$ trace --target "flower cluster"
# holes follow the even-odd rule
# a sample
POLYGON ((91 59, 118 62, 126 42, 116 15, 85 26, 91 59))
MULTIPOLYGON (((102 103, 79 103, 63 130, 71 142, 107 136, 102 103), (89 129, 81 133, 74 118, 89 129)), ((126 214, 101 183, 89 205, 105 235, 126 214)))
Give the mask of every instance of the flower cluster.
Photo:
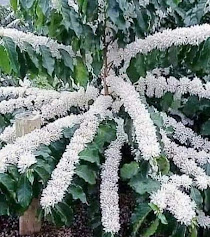
MULTIPOLYGON (((27 109, 35 109, 40 111, 42 119, 42 123, 46 123, 50 119, 54 119, 52 118, 66 116, 68 112, 72 106, 77 106, 81 108, 87 108, 90 101, 96 99, 99 93, 98 89, 92 86, 88 86, 86 91, 81 87, 78 92, 63 92, 59 93, 55 91, 49 90, 44 90, 36 88, 35 87, 33 91, 31 88, 20 90, 22 88, 17 88, 17 94, 21 91, 21 96, 32 95, 27 97, 22 97, 15 99, 0 102, 0 107, 1 113, 12 113, 15 109, 24 107, 27 109)), ((15 139, 15 125, 10 127, 6 128, 0 136, 0 140, 1 140, 7 143, 12 143, 15 139)), ((11 95, 11 94, 15 95, 15 88, 5 91, 4 95, 11 95)))
POLYGON ((13 125, 14 126, 9 126, 4 129, 3 133, 0 134, 0 140, 4 142, 10 144, 8 143, 13 143, 15 141, 16 137, 15 126, 13 125))
POLYGON ((194 177, 194 181, 196 186, 201 190, 206 189, 210 186, 210 177, 206 175, 205 170, 198 165, 206 164, 209 160, 209 154, 203 151, 199 152, 193 149, 194 148, 189 148, 182 146, 177 145, 175 142, 170 141, 170 140, 166 135, 164 131, 161 131, 162 137, 162 141, 164 145, 164 150, 168 158, 173 160, 174 164, 179 168, 182 173, 189 175, 194 177))
POLYGON ((53 94, 49 93, 47 94, 31 95, 25 98, 24 97, 20 97, 16 99, 5 100, 1 102, 0 103, 0 113, 3 114, 11 113, 18 109, 25 108, 29 110, 37 110, 41 108, 44 104, 48 104, 52 102, 54 99, 59 97, 59 93, 57 94, 58 93, 53 94))
POLYGON ((35 35, 32 33, 25 33, 21 31, 14 29, 0 27, 0 37, 7 37, 11 38, 20 49, 24 51, 26 50, 25 42, 29 43, 35 50, 38 54, 40 51, 40 46, 44 46, 48 47, 53 57, 55 57, 59 59, 61 58, 60 50, 64 50, 69 53, 69 55, 73 56, 75 55, 73 51, 71 46, 67 46, 59 43, 57 42, 56 41, 44 36, 39 36, 35 35))
POLYGON ((41 108, 41 114, 43 119, 47 120, 58 116, 59 117, 66 115, 69 110, 72 106, 77 106, 81 108, 87 108, 88 104, 89 101, 94 100, 96 99, 99 94, 99 93, 98 89, 92 86, 88 86, 86 91, 85 92, 84 88, 80 88, 79 91, 75 92, 61 92, 60 97, 60 98, 53 100, 52 103, 44 105, 41 108))
POLYGON ((179 190, 177 186, 170 182, 167 183, 163 184, 162 184, 161 188, 155 193, 152 194, 150 198, 151 198, 151 203, 155 204, 160 210, 160 212, 163 212, 163 210, 167 210, 173 214, 177 220, 183 224, 187 225, 191 224, 193 219, 197 216, 195 211, 196 205, 194 201, 192 201, 188 195, 179 190))
POLYGON ((153 74, 148 72, 146 77, 144 78, 141 77, 136 84, 136 90, 140 92, 141 96, 145 94, 149 97, 153 97, 160 98, 165 94, 168 92, 174 93, 175 97, 179 98, 183 95, 186 94, 199 96, 197 97, 201 98, 205 98, 210 99, 210 83, 203 84, 201 80, 200 79, 196 77, 192 79, 192 80, 186 77, 183 77, 179 79, 176 78, 171 76, 167 78, 163 76, 157 76, 153 74))
POLYGON ((100 123, 100 118, 96 115, 102 115, 103 118, 106 114, 107 109, 111 106, 112 101, 111 97, 105 96, 99 96, 95 102, 90 108, 90 109, 84 116, 84 121, 80 124, 80 128, 76 130, 71 140, 59 162, 56 168, 53 172, 51 178, 48 182, 47 187, 43 191, 41 201, 41 206, 45 209, 52 207, 63 200, 65 193, 67 189, 71 183, 75 170, 76 164, 80 163, 79 162, 79 153, 85 149, 87 143, 90 143, 94 138, 100 123))
POLYGON ((111 76, 107 78, 107 82, 113 92, 114 91, 120 98, 124 105, 125 109, 128 113, 133 121, 135 129, 135 133, 139 148, 143 156, 143 158, 147 160, 153 157, 157 157, 160 153, 160 149, 159 144, 157 140, 156 131, 155 127, 150 117, 150 115, 145 106, 141 101, 139 95, 131 84, 118 77, 111 76))
POLYGON ((123 50, 122 48, 115 52, 109 50, 109 57, 113 54, 116 56, 113 62, 115 65, 119 65, 119 59, 120 62, 125 61, 124 69, 126 69, 129 65, 131 58, 135 57, 139 53, 146 54, 150 52, 155 49, 164 50, 172 46, 187 45, 197 45, 208 39, 210 36, 210 24, 202 24, 204 25, 199 25, 188 27, 177 28, 172 30, 171 29, 167 29, 149 36, 144 39, 136 39, 133 43, 129 44, 123 50))
POLYGON ((205 215, 206 214, 202 211, 198 211, 197 221, 199 225, 200 226, 204 228, 210 228, 210 217, 205 215))
POLYGON ((66 117, 62 118, 59 119, 54 122, 49 124, 41 129, 37 129, 26 135, 22 137, 17 138, 15 142, 13 144, 9 144, 0 150, 0 154, 1 158, 0 163, 0 172, 5 172, 9 164, 19 165, 18 166, 20 170, 24 170, 31 165, 31 164, 30 160, 28 164, 29 165, 25 164, 23 168, 21 168, 21 164, 25 163, 20 160, 21 155, 23 158, 23 154, 35 151, 41 144, 48 145, 50 145, 51 142, 59 140, 62 136, 63 127, 64 128, 68 127, 72 127, 76 124, 80 123, 82 116, 80 115, 71 115, 66 117))
POLYGON ((202 136, 196 134, 191 128, 187 127, 180 122, 178 122, 173 118, 168 116, 164 113, 161 113, 162 117, 164 121, 164 125, 167 127, 172 127, 174 130, 173 134, 173 138, 177 140, 182 144, 185 145, 189 145, 189 144, 197 150, 201 151, 202 150, 206 152, 210 152, 210 142, 206 139, 202 138, 202 136))
POLYGON ((123 126, 123 120, 120 119, 116 121, 118 122, 117 131, 117 140, 113 141, 105 152, 105 162, 103 165, 101 175, 100 196, 100 200, 102 215, 102 223, 104 227, 105 232, 116 233, 120 230, 119 214, 119 205, 118 186, 118 182, 119 176, 118 178, 119 167, 121 159, 121 148, 123 144, 127 139, 127 136, 124 131, 123 126))

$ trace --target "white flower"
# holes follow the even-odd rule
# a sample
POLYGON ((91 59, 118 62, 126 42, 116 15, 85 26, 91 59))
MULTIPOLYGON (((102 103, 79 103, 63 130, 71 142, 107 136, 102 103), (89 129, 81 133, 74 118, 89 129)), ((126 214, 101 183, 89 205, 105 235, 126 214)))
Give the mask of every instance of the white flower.
POLYGON ((52 123, 40 129, 37 129, 29 133, 24 136, 17 138, 14 144, 9 144, 4 147, 0 150, 0 158, 1 156, 0 168, 1 172, 5 172, 6 169, 9 164, 12 164, 17 165, 19 159, 22 154, 35 151, 41 144, 48 145, 52 142, 58 140, 62 137, 62 132, 63 128, 68 127, 72 127, 76 124, 80 123, 82 116, 80 115, 71 115, 66 117, 59 119, 52 123))
POLYGON ((68 5, 71 7, 77 12, 79 11, 79 7, 77 3, 77 0, 68 0, 68 5))
POLYGON ((169 183, 171 183, 178 187, 190 188, 193 182, 193 180, 187 175, 173 175, 169 177, 171 178, 170 179, 169 183))
POLYGON ((205 215, 205 213, 203 211, 199 210, 198 213, 197 219, 198 225, 204 228, 210 228, 210 217, 205 215))
POLYGON ((111 76, 107 78, 107 82, 113 92, 114 91, 120 98, 124 105, 125 109, 128 113, 133 121, 135 129, 136 139, 138 143, 140 152, 142 152, 143 158, 147 160, 151 158, 159 155, 160 151, 159 143, 158 143, 156 135, 156 129, 144 104, 142 103, 138 93, 136 92, 134 87, 129 83, 118 77, 111 76))
POLYGON ((102 115, 102 119, 105 115, 107 110, 111 105, 112 101, 111 97, 107 96, 99 96, 94 104, 90 108, 90 109, 84 116, 84 120, 74 134, 70 142, 60 160, 57 166, 54 170, 46 188, 43 191, 41 201, 41 206, 45 209, 47 209, 62 201, 63 198, 67 189, 71 183, 73 176, 75 172, 75 167, 79 162, 79 153, 85 149, 86 144, 92 142, 97 131, 100 121, 97 115, 99 114, 102 115))
MULTIPOLYGON (((161 131, 162 137, 162 141, 164 144, 164 150, 168 158, 173 160, 174 164, 179 168, 182 173, 195 177, 195 182, 198 188, 203 189, 207 188, 207 184, 208 186, 210 184, 209 180, 209 176, 206 175, 204 169, 203 169, 195 162, 198 161, 198 163, 200 159, 203 159, 202 155, 203 153, 198 152, 191 148, 189 148, 177 145, 176 143, 169 140, 166 135, 163 131, 161 131)), ((201 164, 203 163, 202 161, 201 164)))
POLYGON ((10 37, 18 46, 22 50, 26 50, 24 43, 25 42, 29 43, 34 49, 35 51, 39 53, 39 46, 45 46, 49 48, 51 52, 53 57, 55 57, 59 59, 61 58, 61 54, 60 54, 59 50, 64 50, 69 53, 70 56, 74 56, 75 55, 73 51, 71 46, 67 46, 59 43, 56 41, 44 36, 39 36, 35 35, 32 33, 25 33, 16 29, 6 28, 0 27, 0 37, 10 37))
POLYGON ((6 143, 13 143, 15 141, 16 137, 15 125, 14 127, 14 125, 12 126, 6 127, 2 133, 0 135, 0 140, 1 140, 6 143))
POLYGON ((194 201, 192 201, 188 195, 180 191, 174 184, 170 183, 165 183, 167 184, 163 184, 159 190, 151 195, 151 202, 159 207, 160 211, 167 210, 171 212, 177 220, 179 222, 186 225, 190 225, 192 221, 195 217, 196 215, 195 211, 196 205, 194 201))
POLYGON ((198 188, 198 189, 203 190, 207 189, 210 184, 210 177, 208 176, 209 177, 205 176, 197 176, 195 179, 195 183, 198 188))
POLYGON ((178 122, 173 118, 168 116, 164 113, 161 113, 161 115, 164 121, 164 125, 167 127, 168 127, 172 126, 174 130, 173 137, 177 140, 182 144, 185 145, 189 145, 189 144, 196 149, 200 151, 201 151, 200 156, 200 162, 198 163, 206 163, 210 157, 210 155, 206 153, 210 152, 210 142, 206 139, 202 138, 201 136, 196 134, 192 129, 184 125, 180 122, 178 122))
POLYGON ((167 77, 161 75, 157 75, 156 76, 154 72, 147 72, 147 74, 145 78, 141 78, 135 83, 136 89, 141 95, 145 95, 145 94, 149 97, 154 97, 159 98, 166 94, 168 92, 174 93, 176 97, 176 98, 180 98, 181 96, 186 94, 195 95, 199 97, 200 98, 205 98, 209 99, 210 97, 210 91, 208 87, 209 83, 203 84, 201 80, 202 79, 200 79, 196 77, 195 78, 191 80, 187 77, 183 77, 179 79, 176 78, 171 76, 167 78, 167 77))
POLYGON ((20 173, 24 173, 28 167, 29 168, 32 165, 36 163, 37 161, 36 162, 36 157, 30 152, 25 152, 27 153, 23 153, 19 158, 18 165, 18 169, 20 173))
POLYGON ((118 54, 114 57, 118 60, 113 62, 115 65, 119 65, 119 61, 125 60, 125 65, 123 69, 125 71, 129 65, 131 58, 136 56, 139 52, 140 53, 146 54, 150 52, 154 49, 164 50, 172 46, 187 45, 197 45, 208 39, 210 36, 210 24, 204 24, 202 25, 197 25, 189 27, 185 27, 173 29, 167 29, 161 32, 156 33, 148 36, 144 39, 136 39, 133 43, 129 44, 123 49, 119 50, 115 52, 110 51, 109 56, 114 53, 114 54, 118 54))
POLYGON ((108 148, 105 152, 105 162, 103 165, 101 174, 100 197, 100 201, 102 213, 102 224, 104 228, 105 232, 116 233, 120 230, 120 219, 119 212, 120 214, 119 205, 118 186, 118 182, 119 176, 118 178, 119 167, 121 159, 121 148, 123 144, 127 139, 127 136, 124 131, 123 126, 123 120, 117 120, 118 125, 117 130, 117 139, 110 144, 108 148))

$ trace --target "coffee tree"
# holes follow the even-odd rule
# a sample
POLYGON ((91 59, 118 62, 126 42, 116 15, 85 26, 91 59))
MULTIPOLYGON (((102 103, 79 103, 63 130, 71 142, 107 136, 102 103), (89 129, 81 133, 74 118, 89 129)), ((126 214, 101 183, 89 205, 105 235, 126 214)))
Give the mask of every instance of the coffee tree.
POLYGON ((210 124, 209 120, 210 102, 209 64, 210 32, 209 17, 210 1, 178 0, 159 1, 153 0, 106 0, 102 1, 80 0, 11 0, 14 20, 0 28, 0 65, 2 76, 11 77, 20 82, 20 86, 1 86, 0 91, 1 134, 0 167, 0 215, 22 214, 29 206, 34 197, 40 198, 41 209, 39 215, 57 225, 71 225, 76 205, 80 202, 87 204, 88 225, 92 230, 94 236, 120 236, 122 219, 119 203, 122 194, 128 194, 135 207, 131 209, 132 215, 123 236, 209 236, 210 218, 210 168, 209 164, 210 158, 210 124), (14 121, 15 115, 25 110, 40 114, 43 127, 16 139, 14 121), (16 22, 24 22, 25 26, 19 29, 16 22))

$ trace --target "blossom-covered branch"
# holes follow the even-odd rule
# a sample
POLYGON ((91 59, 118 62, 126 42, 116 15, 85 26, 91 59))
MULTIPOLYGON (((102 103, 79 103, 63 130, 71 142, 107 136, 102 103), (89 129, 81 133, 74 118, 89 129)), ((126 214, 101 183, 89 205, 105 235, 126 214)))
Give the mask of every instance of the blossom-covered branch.
POLYGON ((60 160, 57 166, 54 170, 52 174, 51 178, 48 182, 47 187, 43 191, 41 201, 41 206, 46 210, 51 207, 62 201, 65 195, 67 189, 71 183, 75 170, 76 164, 80 163, 79 162, 79 153, 85 149, 87 143, 91 143, 94 138, 101 120, 98 116, 99 114, 103 119, 106 115, 106 111, 111 105, 112 101, 111 97, 107 96, 99 96, 95 102, 90 108, 90 109, 84 116, 84 120, 81 124, 79 129, 75 132, 70 142, 60 160))
POLYGON ((32 33, 25 33, 16 29, 13 29, 0 27, 0 37, 7 37, 11 38, 20 49, 24 51, 26 50, 25 42, 29 43, 34 49, 38 54, 40 51, 39 45, 40 46, 45 46, 49 48, 51 53, 52 53, 52 56, 57 58, 58 59, 62 58, 61 57, 60 50, 64 50, 69 53, 72 57, 75 56, 71 46, 67 46, 57 42, 58 41, 56 41, 44 36, 39 36, 32 33))
POLYGON ((124 49, 120 48, 109 48, 109 57, 112 62, 117 65, 124 60, 125 63, 124 68, 124 72, 129 65, 131 58, 135 57, 139 53, 146 54, 150 52, 155 49, 164 50, 172 46, 187 45, 197 45, 208 39, 210 36, 210 24, 205 24, 201 25, 197 25, 189 27, 185 27, 173 29, 167 29, 149 36, 144 39, 137 39, 132 43, 127 45, 124 49))
POLYGON ((118 189, 118 182, 119 176, 118 178, 119 167, 121 159, 121 150, 123 143, 127 140, 127 136, 124 131, 123 125, 124 121, 120 119, 116 121, 118 122, 117 131, 117 139, 111 143, 109 147, 105 152, 105 162, 103 165, 101 174, 100 197, 100 201, 102 213, 102 223, 104 227, 105 232, 116 233, 120 230, 119 202, 118 189))
POLYGON ((177 145, 176 143, 171 141, 166 135, 164 131, 161 131, 162 139, 162 141, 164 145, 164 150, 168 158, 172 160, 174 163, 180 170, 183 173, 194 177, 195 184, 200 190, 207 189, 210 185, 210 178, 205 172, 203 168, 199 167, 199 163, 201 166, 209 161, 209 154, 203 151, 199 152, 191 148, 189 148, 182 146, 177 145))
POLYGON ((160 76, 156 76, 149 72, 148 72, 146 77, 144 78, 141 77, 135 85, 137 91, 139 91, 141 95, 147 94, 146 95, 146 96, 160 98, 168 92, 174 93, 176 97, 180 98, 181 96, 186 94, 198 96, 200 98, 205 98, 210 99, 210 84, 209 82, 205 83, 202 83, 201 79, 200 79, 196 77, 192 79, 186 78, 188 77, 183 77, 179 79, 176 78, 171 76, 167 78, 168 77, 160 76))
POLYGON ((164 113, 161 113, 162 117, 164 121, 164 125, 167 127, 169 127, 171 126, 174 130, 173 134, 173 138, 178 140, 181 144, 186 145, 190 144, 191 146, 200 151, 202 150, 206 152, 210 152, 210 141, 206 138, 202 138, 202 136, 196 134, 191 128, 187 127, 180 122, 178 122, 173 118, 168 116, 164 113))
MULTIPOLYGON (((34 151, 42 144, 46 145, 50 145, 51 142, 59 140, 62 136, 63 127, 64 128, 68 127, 72 127, 76 124, 79 124, 83 116, 79 115, 71 115, 66 117, 62 118, 59 119, 54 122, 49 124, 41 129, 37 129, 26 135, 22 137, 17 138, 14 144, 9 144, 0 150, 0 157, 1 155, 0 164, 0 172, 5 172, 8 165, 11 164, 17 165, 20 160, 21 165, 22 164, 21 157, 25 157, 25 155, 30 153, 34 151)), ((30 164, 30 160, 28 159, 28 163, 30 164)), ((19 169, 22 170, 22 169, 19 165, 19 169)))
MULTIPOLYGON (((42 121, 42 123, 46 123, 49 119, 54 119, 52 118, 66 116, 68 112, 72 106, 77 106, 81 108, 87 108, 88 104, 91 100, 95 100, 99 93, 98 89, 92 86, 88 86, 85 92, 84 88, 82 88, 78 91, 71 92, 51 93, 51 91, 38 89, 38 91, 35 90, 34 96, 23 98, 22 97, 15 100, 4 101, 0 103, 0 108, 3 114, 4 112, 8 113, 13 111, 18 108, 26 107, 28 109, 35 109, 40 110, 42 121), (48 101, 52 94, 55 99, 48 101), (23 102, 18 104, 17 102, 23 102), (47 98, 47 101, 44 99, 47 98), (44 104, 41 103, 44 102, 44 104), (10 108, 10 110, 7 109, 10 108)), ((13 143, 15 140, 15 125, 6 128, 0 135, 0 140, 1 140, 7 143, 13 143)))
POLYGON ((167 210, 171 212, 180 223, 187 225, 191 225, 193 219, 195 219, 196 215, 195 208, 196 210, 196 205, 194 201, 192 201, 188 195, 179 190, 177 186, 172 183, 168 183, 162 184, 161 188, 155 193, 154 192, 151 196, 151 203, 155 204, 159 209, 161 213, 165 210, 167 210))
POLYGON ((126 82, 121 78, 112 76, 107 77, 107 82, 111 89, 113 91, 120 97, 124 105, 125 109, 128 113, 133 121, 135 129, 136 139, 138 143, 139 149, 143 156, 143 158, 147 160, 153 157, 157 157, 160 153, 160 149, 156 134, 156 129, 144 104, 142 103, 138 93, 137 93, 135 89, 130 83, 126 82))

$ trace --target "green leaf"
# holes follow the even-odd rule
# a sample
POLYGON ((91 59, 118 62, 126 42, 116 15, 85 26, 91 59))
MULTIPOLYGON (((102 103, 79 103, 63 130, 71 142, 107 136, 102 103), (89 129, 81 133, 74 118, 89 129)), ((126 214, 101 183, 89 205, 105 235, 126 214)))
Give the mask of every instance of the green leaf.
POLYGON ((145 61, 144 56, 145 55, 139 54, 138 54, 136 58, 132 58, 130 64, 130 65, 127 70, 127 73, 131 81, 134 83, 138 81, 140 77, 145 77, 146 75, 146 71, 144 61, 145 61))
POLYGON ((79 37, 80 37, 82 33, 82 25, 79 18, 78 14, 71 8, 69 7, 68 2, 67 0, 63 0, 62 3, 62 8, 63 22, 67 30, 73 30, 78 38, 79 37))
POLYGON ((9 175, 5 173, 0 173, 0 184, 2 184, 12 196, 14 196, 13 194, 15 191, 15 182, 10 175, 9 175))
POLYGON ((38 2, 40 7, 41 8, 44 15, 46 14, 49 8, 49 0, 42 0, 38 2))
POLYGON ((11 71, 9 58, 6 50, 1 44, 0 46, 0 59, 1 57, 0 63, 0 67, 4 72, 9 74, 10 72, 11 71))
POLYGON ((142 174, 140 174, 134 177, 130 180, 129 185, 138 193, 142 195, 142 194, 155 192, 156 191, 160 188, 160 183, 157 181, 153 180, 150 178, 145 178, 140 175, 142 174))
POLYGON ((172 234, 171 237, 185 237, 186 231, 186 226, 178 224, 177 225, 172 234))
POLYGON ((198 232, 196 227, 194 227, 190 229, 190 236, 188 237, 197 237, 198 236, 198 232))
POLYGON ((7 169, 7 171, 13 178, 16 182, 19 180, 20 174, 18 171, 18 168, 16 166, 12 165, 10 165, 7 169))
POLYGON ((134 237, 138 235, 137 234, 141 225, 147 216, 151 211, 152 210, 148 204, 146 203, 139 203, 137 207, 135 209, 133 214, 132 215, 131 220, 133 227, 133 235, 134 237))
POLYGON ((210 189, 209 188, 206 190, 204 190, 204 209, 207 213, 210 209, 210 189))
POLYGON ((62 202, 57 205, 55 207, 56 212, 58 212, 59 216, 60 216, 63 223, 66 223, 64 224, 68 226, 72 223, 73 217, 73 211, 71 207, 66 203, 64 202, 62 202))
POLYGON ((46 68, 49 75, 52 76, 52 74, 54 70, 55 63, 55 59, 53 58, 51 53, 48 47, 47 47, 43 45, 42 46, 41 44, 40 49, 42 56, 43 67, 46 68))
POLYGON ((95 164, 100 165, 100 159, 98 150, 94 149, 90 148, 92 147, 87 147, 86 149, 81 152, 80 151, 79 157, 80 155, 80 159, 87 161, 91 163, 97 163, 95 164))
POLYGON ((96 184, 96 175, 95 171, 91 170, 91 168, 89 166, 85 165, 79 165, 77 169, 76 168, 76 173, 80 178, 84 179, 87 183, 92 184, 90 185, 96 184))
POLYGON ((146 230, 143 234, 142 237, 149 237, 153 235, 154 235, 158 227, 160 222, 158 217, 157 219, 156 217, 155 221, 152 222, 152 223, 146 230))
POLYGON ((151 118, 156 126, 161 127, 162 127, 164 123, 163 122, 163 118, 162 117, 159 113, 151 112, 150 114, 151 118))
POLYGON ((203 202, 203 198, 199 190, 193 187, 191 189, 190 196, 195 202, 197 205, 197 206, 202 207, 203 202))
POLYGON ((82 60, 80 57, 77 57, 77 63, 75 67, 74 68, 74 74, 75 82, 79 84, 81 86, 86 87, 86 86, 88 82, 89 77, 87 69, 82 60))
POLYGON ((81 187, 78 185, 71 185, 68 190, 69 192, 72 196, 74 200, 75 200, 79 199, 82 203, 86 203, 87 204, 86 194, 84 192, 82 188, 83 187, 81 187))
POLYGON ((209 120, 203 124, 201 128, 201 134, 204 135, 210 135, 210 120, 209 120))
POLYGON ((30 182, 26 176, 27 175, 22 175, 20 178, 19 183, 18 181, 17 194, 17 198, 18 202, 23 208, 27 208, 31 202, 33 193, 32 187, 30 183, 30 182))
POLYGON ((36 166, 34 170, 39 176, 42 181, 44 182, 42 183, 47 183, 48 179, 49 181, 50 175, 50 174, 44 167, 36 166))
POLYGON ((171 107, 173 100, 173 94, 168 92, 168 93, 165 94, 161 99, 160 105, 162 106, 162 110, 166 112, 167 112, 170 107, 171 107))
POLYGON ((39 68, 39 61, 37 56, 34 50, 34 49, 29 43, 25 42, 24 41, 24 45, 29 56, 31 60, 36 67, 37 68, 39 68))
POLYGON ((5 47, 6 47, 9 57, 10 61, 10 65, 14 72, 18 74, 19 72, 19 70, 20 66, 19 68, 18 55, 16 50, 16 46, 15 44, 12 40, 12 39, 8 37, 4 37, 3 39, 5 47))
POLYGON ((9 206, 5 197, 3 194, 0 194, 0 216, 7 215, 11 214, 9 212, 9 206))
POLYGON ((156 159, 159 169, 159 171, 160 171, 162 175, 164 175, 168 174, 168 173, 170 170, 170 163, 166 157, 165 156, 161 156, 156 159))
POLYGON ((26 10, 31 8, 32 7, 35 0, 19 0, 23 8, 27 9, 26 10))
POLYGON ((116 139, 116 127, 115 123, 112 123, 111 121, 105 124, 101 124, 98 129, 97 134, 98 135, 96 135, 94 140, 96 144, 97 144, 100 149, 102 149, 105 143, 109 143, 114 140, 116 139))
POLYGON ((69 68, 73 71, 74 69, 73 64, 73 60, 69 53, 65 50, 63 49, 58 50, 60 51, 62 58, 64 61, 64 65, 69 68))
POLYGON ((120 175, 122 179, 127 180, 125 179, 130 179, 138 173, 139 169, 139 164, 136 162, 134 161, 128 164, 124 164, 122 168, 120 170, 120 175))
POLYGON ((162 213, 158 213, 158 218, 161 222, 162 224, 167 225, 168 223, 166 218, 164 214, 162 213))
POLYGON ((15 13, 17 11, 18 3, 17 4, 18 0, 10 0, 10 4, 12 8, 14 11, 15 13))
POLYGON ((72 138, 72 137, 77 129, 79 128, 79 125, 75 125, 75 126, 68 128, 64 128, 63 133, 64 137, 69 139, 72 138))

